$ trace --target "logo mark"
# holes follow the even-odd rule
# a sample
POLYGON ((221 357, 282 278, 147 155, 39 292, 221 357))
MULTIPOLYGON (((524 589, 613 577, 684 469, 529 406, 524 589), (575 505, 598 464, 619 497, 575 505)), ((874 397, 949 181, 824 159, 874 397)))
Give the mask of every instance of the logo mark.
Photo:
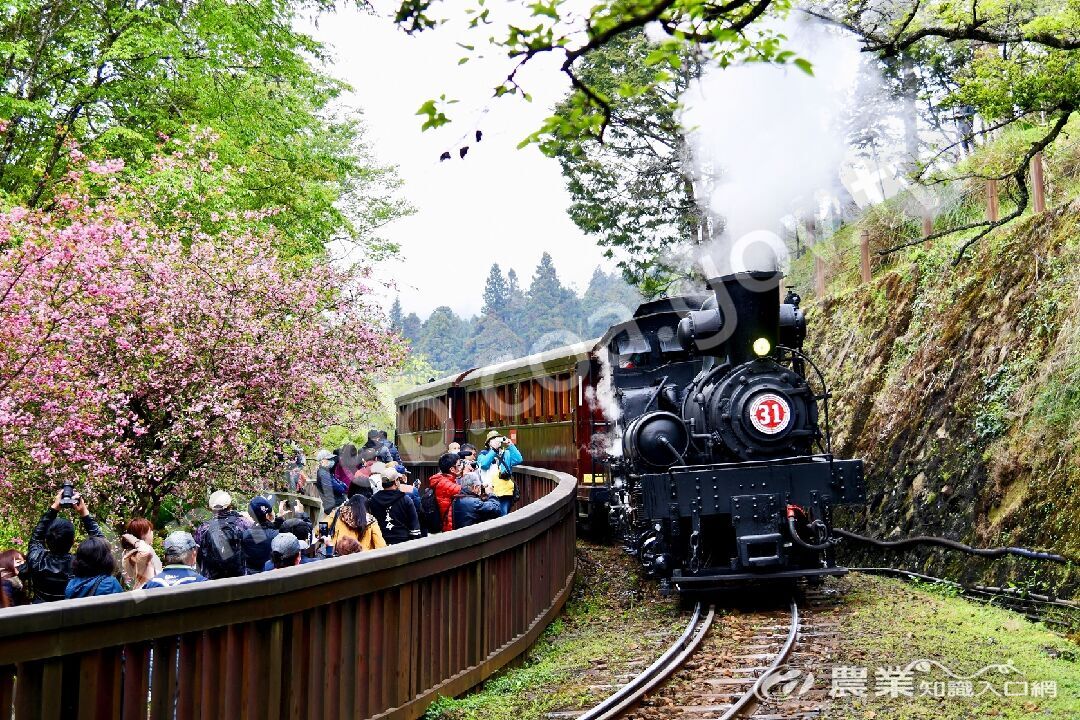
POLYGON ((800 697, 810 691, 814 684, 815 676, 810 671, 785 665, 781 665, 768 671, 763 677, 754 694, 760 701, 783 701, 793 697, 800 697))

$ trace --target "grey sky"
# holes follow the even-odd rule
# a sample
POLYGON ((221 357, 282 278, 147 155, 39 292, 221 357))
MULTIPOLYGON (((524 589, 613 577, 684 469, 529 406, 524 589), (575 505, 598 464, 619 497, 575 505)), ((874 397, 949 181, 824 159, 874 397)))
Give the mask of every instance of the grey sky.
POLYGON ((423 317, 442 303, 467 316, 479 311, 484 280, 492 262, 515 269, 526 286, 543 251, 551 252, 562 281, 582 290, 597 265, 613 270, 591 238, 581 233, 565 215, 569 200, 557 161, 544 157, 534 146, 518 151, 515 145, 537 127, 568 87, 554 65, 538 62, 521 78, 535 98, 531 104, 514 99, 491 100, 491 89, 506 73, 505 58, 473 60, 463 66, 456 64, 464 52, 453 43, 462 37, 446 28, 414 38, 397 30, 391 21, 346 7, 322 18, 312 34, 332 47, 335 60, 330 72, 354 86, 356 95, 347 102, 364 110, 369 144, 381 162, 397 164, 405 182, 404 193, 418 213, 387 228, 383 235, 401 245, 401 258, 378 268, 379 278, 395 280, 405 312, 415 311, 423 317), (425 100, 444 94, 461 102, 451 106, 452 125, 422 134, 416 110, 425 100), (458 149, 468 143, 468 157, 459 160, 458 149), (444 150, 452 152, 452 160, 437 160, 444 150), (484 133, 479 144, 472 137, 477 128, 484 133))

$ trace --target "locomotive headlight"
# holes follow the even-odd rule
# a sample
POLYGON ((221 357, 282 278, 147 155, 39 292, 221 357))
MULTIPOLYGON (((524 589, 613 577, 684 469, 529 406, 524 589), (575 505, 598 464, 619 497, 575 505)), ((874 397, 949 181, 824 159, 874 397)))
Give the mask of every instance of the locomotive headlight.
POLYGON ((767 338, 759 338, 753 342, 752 348, 756 354, 763 357, 769 353, 771 349, 771 344, 767 338))

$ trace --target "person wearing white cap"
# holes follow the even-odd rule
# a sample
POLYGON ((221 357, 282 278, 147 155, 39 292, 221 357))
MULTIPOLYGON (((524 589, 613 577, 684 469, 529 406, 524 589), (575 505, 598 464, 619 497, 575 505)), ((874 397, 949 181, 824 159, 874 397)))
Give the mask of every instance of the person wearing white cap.
POLYGON ((246 574, 246 564, 242 544, 244 532, 248 527, 239 513, 232 509, 232 499, 230 494, 222 489, 212 493, 209 498, 210 509, 214 512, 214 517, 200 526, 196 531, 194 539, 198 546, 198 558, 199 568, 203 575, 210 579, 241 576, 246 574))

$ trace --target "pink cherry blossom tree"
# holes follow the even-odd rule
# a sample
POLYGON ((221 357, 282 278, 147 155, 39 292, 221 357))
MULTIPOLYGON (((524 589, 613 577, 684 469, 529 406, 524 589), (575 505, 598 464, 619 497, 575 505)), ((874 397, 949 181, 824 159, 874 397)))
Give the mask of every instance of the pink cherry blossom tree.
POLYGON ((155 514, 166 497, 203 501, 209 488, 219 485, 240 490, 269 486, 272 448, 284 437, 309 442, 345 411, 364 412, 378 401, 373 384, 401 363, 403 344, 390 340, 371 301, 366 268, 340 269, 325 259, 297 261, 279 255, 281 244, 263 213, 203 212, 227 194, 229 179, 243 170, 216 167, 213 156, 183 147, 162 155, 143 176, 128 177, 121 161, 85 159, 76 147, 69 149, 74 165, 54 206, 33 212, 17 207, 0 212, 0 507, 26 507, 31 496, 38 503, 68 477, 89 492, 100 515, 155 514), (200 178, 184 192, 185 178, 200 178))

